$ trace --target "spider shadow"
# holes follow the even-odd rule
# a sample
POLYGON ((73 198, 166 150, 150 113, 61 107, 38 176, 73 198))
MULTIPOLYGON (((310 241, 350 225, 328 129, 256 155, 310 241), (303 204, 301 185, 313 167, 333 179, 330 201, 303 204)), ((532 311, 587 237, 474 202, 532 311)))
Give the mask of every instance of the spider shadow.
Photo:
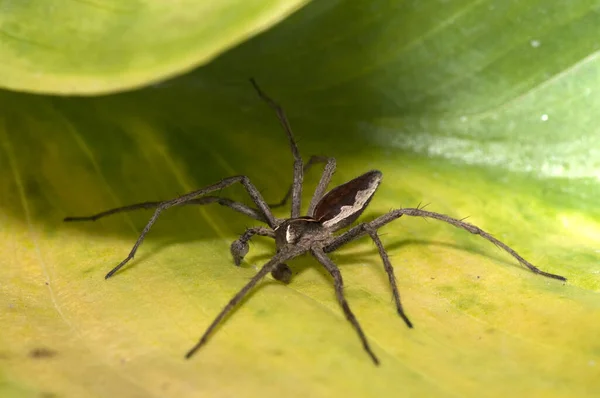
MULTIPOLYGON (((484 256, 507 265, 516 265, 512 262, 495 255, 491 255, 485 250, 446 242, 416 239, 405 239, 385 246, 393 266, 394 264, 393 257, 395 253, 390 252, 412 245, 429 246, 433 246, 458 250, 469 253, 484 256)), ((379 255, 377 248, 373 245, 372 249, 363 250, 359 252, 347 253, 343 253, 333 252, 329 254, 334 262, 339 266, 344 266, 352 263, 356 264, 362 261, 375 262, 379 265, 379 273, 386 283, 388 283, 388 278, 379 255)), ((310 268, 314 268, 315 262, 301 261, 289 266, 292 270, 294 278, 304 273, 310 268)), ((246 262, 262 261, 268 261, 269 255, 263 254, 251 258, 246 262)), ((317 272, 327 279, 331 279, 329 273, 322 267, 316 267, 317 272)))
MULTIPOLYGON (((180 208, 175 207, 161 217, 146 237, 136 253, 135 257, 122 269, 115 276, 134 268, 139 264, 173 245, 182 244, 189 244, 193 242, 201 243, 219 238, 218 234, 208 227, 204 228, 205 223, 195 224, 202 226, 199 228, 187 226, 181 229, 181 220, 186 218, 191 219, 196 216, 194 207, 180 208)), ((151 215, 142 211, 134 215, 131 220, 136 229, 136 233, 131 233, 125 226, 125 219, 119 220, 118 217, 104 219, 93 222, 78 222, 62 224, 64 228, 83 231, 87 234, 100 236, 111 235, 125 235, 130 243, 130 247, 121 252, 115 254, 115 262, 105 266, 115 266, 126 257, 139 235, 137 231, 141 231, 151 215)), ((226 220, 227 225, 233 232, 230 237, 231 243, 248 228, 261 223, 242 217, 231 217, 232 211, 218 206, 205 206, 211 210, 214 217, 226 220)), ((224 250, 228 252, 228 246, 224 245, 224 250)), ((92 272, 89 268, 85 273, 92 272)), ((92 270, 97 270, 95 265, 92 270)), ((226 224, 223 220, 220 224, 226 224)))
MULTIPOLYGON (((172 237, 168 239, 159 238, 159 242, 154 244, 145 250, 140 250, 136 255, 126 266, 117 272, 114 277, 126 272, 133 271, 138 265, 143 266, 144 261, 155 256, 165 250, 174 245, 196 241, 199 240, 192 237, 182 240, 181 237, 172 237)), ((251 251, 254 246, 267 247, 275 253, 275 247, 274 243, 269 244, 268 241, 274 242, 270 239, 265 237, 260 237, 261 239, 260 244, 257 238, 255 242, 251 242, 251 251)), ((228 248, 226 248, 230 261, 230 262, 225 265, 231 265, 232 267, 247 268, 254 268, 253 264, 247 261, 243 261, 240 266, 235 266, 233 258, 229 252, 228 248)), ((231 243, 236 239, 238 235, 231 238, 231 243)), ((270 257, 264 254, 263 258, 269 259, 270 257)), ((113 267, 117 265, 119 260, 113 264, 113 267)), ((126 253, 123 253, 123 258, 125 257, 126 253)))

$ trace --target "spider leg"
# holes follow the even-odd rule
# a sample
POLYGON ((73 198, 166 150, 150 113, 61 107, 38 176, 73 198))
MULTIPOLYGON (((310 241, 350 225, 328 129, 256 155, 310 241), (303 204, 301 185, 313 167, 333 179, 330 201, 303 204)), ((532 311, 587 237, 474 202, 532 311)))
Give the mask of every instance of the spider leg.
MULTIPOLYGON (((306 174, 312 166, 318 163, 326 163, 331 162, 332 158, 324 157, 326 156, 322 156, 312 155, 309 160, 304 166, 303 172, 306 174)), ((288 201, 292 194, 293 184, 291 184, 288 190, 283 198, 280 202, 273 204, 269 204, 270 209, 281 207, 286 205, 288 201)), ((335 163, 335 159, 333 159, 334 165, 335 163)))
POLYGON ((327 188, 336 169, 336 160, 333 158, 327 158, 325 166, 319 182, 317 186, 313 195, 307 211, 307 216, 312 217, 314 213, 316 207, 319 202, 323 197, 327 188))
POLYGON ((411 322, 406 315, 401 304, 400 297, 394 273, 393 267, 389 259, 389 257, 375 229, 373 229, 367 226, 366 229, 367 232, 376 245, 378 249, 379 253, 384 265, 384 268, 388 276, 398 314, 404 321, 409 328, 414 328, 411 322))
MULTIPOLYGON (((247 216, 262 222, 267 222, 265 217, 257 210, 249 207, 242 203, 236 202, 229 199, 213 196, 206 196, 188 201, 179 205, 203 205, 213 203, 217 203, 232 209, 247 216)), ((164 202, 160 201, 149 201, 111 209, 90 216, 76 217, 67 217, 62 220, 66 222, 89 221, 95 221, 104 217, 119 213, 142 209, 152 209, 156 208, 164 202)))
POLYGON ((237 240, 233 241, 230 247, 230 251, 233 257, 235 265, 239 266, 245 256, 249 252, 249 247, 248 243, 255 235, 264 236, 275 238, 275 232, 269 228, 261 227, 254 227, 252 228, 248 228, 237 240))
POLYGON ((105 277, 106 280, 113 275, 128 262, 133 259, 138 248, 151 228, 158 218, 162 211, 174 206, 181 205, 190 201, 197 199, 196 197, 202 195, 225 188, 238 182, 244 186, 252 199, 265 216, 266 221, 271 228, 275 227, 277 222, 267 204, 264 200, 259 192, 246 176, 235 176, 224 179, 217 183, 209 186, 183 195, 168 201, 161 202, 156 208, 154 213, 138 238, 130 252, 126 258, 109 272, 105 277))
POLYGON ((368 223, 364 223, 356 226, 336 238, 328 245, 324 249, 325 252, 331 252, 351 241, 367 234, 367 227, 376 230, 394 220, 404 215, 411 216, 437 219, 480 236, 504 250, 516 259, 523 265, 533 272, 546 277, 563 281, 567 281, 565 277, 543 271, 531 264, 511 248, 488 233, 473 225, 457 219, 438 213, 426 211, 418 208, 404 208, 394 210, 368 223))
POLYGON ((278 264, 294 257, 298 256, 307 251, 307 248, 297 247, 293 247, 289 250, 285 251, 281 251, 268 261, 258 272, 228 303, 221 311, 209 326, 201 337, 197 344, 192 347, 187 353, 185 357, 188 359, 199 349, 205 344, 212 332, 227 315, 248 293, 256 284, 270 272, 274 270, 278 264))
POLYGON ((334 285, 337 299, 342 308, 347 319, 353 326, 359 336, 365 350, 370 356, 375 364, 379 366, 379 360, 373 352, 370 347, 366 337, 358 321, 349 306, 344 295, 343 288, 344 288, 343 281, 340 271, 330 258, 325 253, 322 249, 313 247, 311 248, 311 252, 316 259, 322 264, 334 279, 334 285))
POLYGON ((277 103, 263 92, 254 79, 250 79, 250 81, 260 97, 275 111, 280 122, 288 137, 289 142, 294 159, 294 170, 292 190, 292 204, 291 217, 295 218, 300 216, 303 175, 303 162, 296 143, 293 136, 291 127, 283 108, 277 103))

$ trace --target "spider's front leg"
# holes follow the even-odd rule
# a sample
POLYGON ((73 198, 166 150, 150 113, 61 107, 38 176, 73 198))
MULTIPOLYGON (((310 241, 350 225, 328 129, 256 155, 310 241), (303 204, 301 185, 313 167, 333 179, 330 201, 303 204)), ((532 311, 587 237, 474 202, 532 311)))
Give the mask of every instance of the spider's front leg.
POLYGON ((175 206, 184 205, 190 203, 200 203, 203 195, 223 189, 236 183, 240 183, 244 187, 251 198, 258 208, 258 210, 252 209, 242 204, 227 200, 223 201, 215 200, 221 204, 230 207, 237 211, 259 219, 265 222, 273 229, 278 223, 267 204, 256 187, 252 184, 247 176, 240 175, 223 179, 215 184, 188 193, 168 201, 160 202, 149 202, 115 209, 108 211, 89 217, 70 217, 65 219, 65 221, 73 221, 94 220, 101 217, 119 212, 149 207, 157 209, 144 228, 127 257, 109 272, 105 277, 107 279, 113 275, 132 259, 133 259, 139 247, 158 218, 163 211, 175 206))
MULTIPOLYGON (((246 230, 237 240, 233 241, 230 247, 230 251, 234 260, 235 266, 240 266, 243 259, 249 250, 249 242, 255 235, 264 236, 275 238, 275 232, 269 228, 261 227, 254 227, 246 230)), ((286 284, 290 282, 292 275, 291 269, 284 263, 282 263, 277 265, 271 273, 274 279, 275 279, 286 284)))
MULTIPOLYGON (((336 162, 334 158, 327 157, 323 156, 313 155, 304 166, 303 172, 306 174, 312 167, 314 165, 321 163, 325 163, 324 169, 319 186, 321 187, 313 196, 308 213, 309 216, 314 209, 317 202, 321 199, 334 172, 336 167, 336 162)), ((282 200, 273 204, 268 204, 271 209, 277 208, 285 206, 292 195, 293 187, 293 183, 292 183, 282 200)))

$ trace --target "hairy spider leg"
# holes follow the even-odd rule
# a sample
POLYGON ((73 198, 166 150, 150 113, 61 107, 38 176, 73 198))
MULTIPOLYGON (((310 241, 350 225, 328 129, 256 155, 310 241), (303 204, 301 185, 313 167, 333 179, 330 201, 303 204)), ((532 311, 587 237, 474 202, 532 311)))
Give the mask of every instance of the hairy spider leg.
POLYGON ((406 315, 402 306, 393 267, 390 260, 388 255, 375 229, 373 229, 368 226, 365 227, 367 232, 377 247, 381 258, 384 265, 384 268, 388 276, 389 281, 392 291, 395 304, 399 315, 404 321, 409 328, 414 328, 411 322, 406 315))
POLYGON ((334 173, 336 169, 336 160, 333 158, 327 158, 325 166, 319 182, 314 192, 307 211, 307 217, 314 217, 315 210, 318 204, 325 194, 328 186, 334 173))
POLYGON ((260 97, 262 99, 274 110, 281 124, 287 135, 294 159, 294 167, 292 194, 292 202, 291 217, 295 218, 300 216, 301 206, 301 201, 303 181, 303 161, 293 136, 292 130, 286 115, 282 107, 263 92, 254 79, 250 79, 250 81, 260 97))
POLYGON ((330 274, 334 281, 334 286, 337 299, 342 308, 347 319, 352 325, 357 333, 362 343, 364 348, 376 365, 379 365, 379 360, 373 352, 363 331, 358 321, 350 308, 343 291, 344 287, 342 276, 338 268, 329 257, 325 254, 321 248, 313 247, 311 250, 312 255, 321 263, 330 274))
MULTIPOLYGON (((324 156, 314 155, 309 158, 309 161, 304 164, 303 174, 306 174, 310 170, 313 165, 320 163, 328 163, 332 161, 335 162, 335 159, 324 156)), ((268 204, 271 209, 282 207, 286 205, 292 194, 293 186, 293 182, 288 189, 285 195, 281 201, 273 204, 268 204)))
POLYGON ((180 205, 189 201, 194 200, 198 196, 219 190, 239 182, 245 187, 249 195, 257 206, 263 213, 267 222, 271 228, 275 227, 277 222, 267 204, 259 192, 246 176, 235 176, 224 179, 217 183, 207 187, 186 194, 168 201, 161 202, 156 209, 154 213, 138 238, 132 249, 126 258, 109 272, 105 277, 106 280, 113 275, 133 258, 138 248, 162 211, 174 206, 180 205))
MULTIPOLYGON (((214 196, 205 196, 180 204, 180 206, 189 205, 204 205, 214 203, 230 208, 249 217, 268 224, 266 218, 256 209, 250 207, 242 203, 225 198, 214 196)), ((165 201, 148 201, 110 209, 88 216, 65 217, 62 221, 67 222, 94 221, 115 214, 143 209, 155 209, 165 201)), ((325 169, 333 169, 332 174, 335 169, 335 159, 322 156, 313 155, 304 166, 305 173, 314 165, 318 163, 326 163, 325 169)), ((283 199, 277 203, 268 205, 271 209, 285 206, 292 194, 292 190, 293 184, 291 184, 283 199)), ((318 196, 314 195, 313 201, 318 196)), ((323 189, 326 189, 327 185, 326 183, 323 189)), ((330 181, 331 175, 328 177, 330 181)), ((320 178, 323 180, 324 176, 320 178)), ((319 185, 323 184, 321 181, 319 185)))
POLYGON ((199 349, 206 343, 211 333, 219 324, 249 292, 256 284, 270 272, 271 272, 282 262, 298 256, 308 251, 310 249, 294 246, 289 248, 289 250, 281 251, 271 258, 251 279, 228 303, 221 311, 209 326, 199 340, 197 344, 190 349, 185 356, 188 359, 199 349))
POLYGON ((567 280, 565 277, 543 271, 531 264, 511 248, 488 233, 473 225, 446 215, 438 213, 426 211, 418 208, 405 208, 394 210, 370 222, 357 225, 346 232, 340 235, 324 248, 324 252, 331 252, 352 241, 367 234, 369 229, 376 230, 404 215, 419 217, 432 218, 448 223, 454 226, 468 231, 485 239, 504 250, 533 272, 546 277, 563 281, 567 280))
MULTIPOLYGON (((228 207, 240 213, 257 220, 266 223, 268 223, 266 218, 258 210, 251 208, 245 204, 228 199, 215 196, 207 196, 188 201, 179 205, 179 206, 190 205, 204 205, 213 203, 217 203, 223 206, 228 207)), ((67 217, 62 220, 66 222, 91 221, 95 221, 101 218, 119 213, 143 209, 154 209, 161 205, 165 201, 149 201, 111 209, 90 216, 76 217, 67 217)))

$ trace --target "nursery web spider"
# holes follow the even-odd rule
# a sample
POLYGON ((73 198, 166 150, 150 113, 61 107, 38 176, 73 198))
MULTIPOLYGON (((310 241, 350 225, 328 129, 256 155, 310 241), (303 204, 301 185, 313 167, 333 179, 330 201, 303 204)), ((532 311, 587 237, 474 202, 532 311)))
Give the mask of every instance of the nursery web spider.
POLYGON ((377 232, 379 228, 405 215, 437 219, 480 236, 506 251, 531 271, 546 277, 566 281, 564 277, 542 271, 527 261, 511 248, 476 226, 443 214, 427 211, 422 208, 404 208, 396 209, 369 222, 361 223, 341 234, 334 233, 351 225, 367 207, 382 180, 382 173, 374 169, 325 193, 336 167, 335 158, 313 157, 304 165, 293 136, 291 128, 283 109, 260 89, 255 80, 250 80, 258 94, 275 112, 287 136, 294 160, 293 167, 293 183, 283 200, 275 205, 269 206, 256 187, 243 175, 226 178, 212 185, 166 201, 140 203, 109 210, 87 217, 67 217, 63 221, 93 221, 112 214, 140 209, 155 209, 154 213, 140 235, 127 257, 107 274, 106 278, 111 277, 133 258, 138 248, 162 212, 171 207, 181 205, 218 203, 265 224, 269 227, 255 227, 247 229, 231 246, 230 250, 236 265, 240 264, 249 249, 248 242, 256 235, 272 237, 276 244, 276 253, 227 304, 208 327, 196 345, 185 356, 189 358, 204 345, 215 328, 255 285, 269 273, 276 279, 286 283, 291 279, 291 272, 285 262, 308 252, 326 269, 333 279, 336 296, 346 317, 357 333, 364 348, 375 364, 379 363, 358 321, 349 306, 344 294, 344 284, 340 271, 327 254, 358 238, 368 235, 376 245, 390 284, 397 312, 409 328, 413 327, 402 307, 392 265, 377 232), (301 197, 304 172, 315 163, 325 163, 324 169, 305 216, 301 216, 301 197), (255 204, 256 208, 222 197, 206 195, 237 183, 242 184, 255 204), (290 218, 282 219, 274 217, 271 208, 284 205, 291 195, 292 203, 290 218))

